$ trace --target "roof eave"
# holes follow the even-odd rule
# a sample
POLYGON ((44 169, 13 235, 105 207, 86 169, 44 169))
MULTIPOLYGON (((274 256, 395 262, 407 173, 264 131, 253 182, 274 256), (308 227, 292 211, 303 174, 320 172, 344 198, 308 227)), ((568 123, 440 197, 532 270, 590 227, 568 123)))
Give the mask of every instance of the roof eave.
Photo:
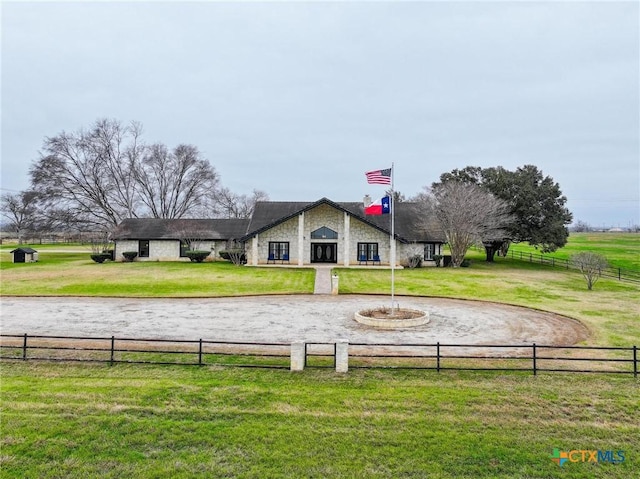
POLYGON ((301 214, 323 204, 326 204, 346 213, 372 227, 387 234, 391 234, 389 230, 381 227, 369 221, 364 217, 354 213, 343 207, 338 203, 332 201, 325 197, 315 202, 310 203, 304 207, 294 212, 264 226, 248 233, 239 240, 244 242, 253 237, 259 234, 301 214))

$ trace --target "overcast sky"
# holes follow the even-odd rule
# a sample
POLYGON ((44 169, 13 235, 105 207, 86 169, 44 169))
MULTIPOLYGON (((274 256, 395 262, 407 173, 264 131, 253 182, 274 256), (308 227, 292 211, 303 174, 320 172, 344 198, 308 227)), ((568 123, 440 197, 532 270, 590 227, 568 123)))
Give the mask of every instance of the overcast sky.
POLYGON ((395 188, 409 197, 439 178, 441 173, 470 165, 516 167, 532 163, 559 182, 574 218, 599 226, 627 226, 640 223, 639 2, 328 2, 157 3, 128 2, 72 3, 2 1, 2 192, 16 192, 28 188, 28 169, 46 137, 90 126, 99 117, 142 122, 146 142, 195 144, 221 175, 222 184, 240 194, 256 188, 266 191, 273 200, 311 201, 326 197, 335 201, 359 201, 364 195, 381 196, 385 188, 365 183, 364 171, 395 166, 395 188))

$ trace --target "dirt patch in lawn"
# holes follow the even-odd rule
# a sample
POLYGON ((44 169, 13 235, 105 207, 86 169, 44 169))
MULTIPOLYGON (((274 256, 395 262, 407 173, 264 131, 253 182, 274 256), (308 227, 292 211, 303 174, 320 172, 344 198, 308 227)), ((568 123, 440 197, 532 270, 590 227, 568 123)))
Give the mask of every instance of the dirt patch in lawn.
POLYGON ((423 316, 425 312, 412 310, 383 307, 373 309, 369 309, 361 311, 358 313, 364 316, 377 319, 392 320, 400 320, 417 318, 423 316))

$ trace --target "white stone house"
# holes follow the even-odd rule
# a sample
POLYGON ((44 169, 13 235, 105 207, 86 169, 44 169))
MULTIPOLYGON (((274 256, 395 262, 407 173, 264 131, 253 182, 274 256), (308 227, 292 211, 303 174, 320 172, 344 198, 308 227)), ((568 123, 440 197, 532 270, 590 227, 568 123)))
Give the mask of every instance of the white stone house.
POLYGON ((209 260, 222 260, 217 252, 233 246, 236 240, 245 234, 249 220, 241 219, 182 219, 178 220, 149 218, 130 218, 122 221, 113 235, 115 243, 115 252, 114 256, 118 261, 123 259, 122 253, 129 251, 137 252, 136 261, 190 261, 185 254, 189 249, 210 251, 209 260))
POLYGON ((326 198, 314 202, 261 202, 257 204, 246 234, 241 240, 245 245, 248 265, 257 265, 272 262, 286 262, 300 266, 316 263, 333 263, 344 266, 363 264, 390 264, 391 248, 396 248, 396 263, 401 263, 406 257, 420 251, 426 261, 432 261, 435 254, 441 254, 445 236, 435 224, 424 225, 420 223, 416 204, 403 202, 395 205, 395 241, 391 241, 391 215, 370 216, 364 214, 363 202, 336 203, 326 198))
POLYGON ((139 260, 178 260, 187 247, 178 231, 191 229, 201 231, 199 249, 212 250, 211 259, 219 259, 217 251, 228 247, 228 243, 233 242, 244 245, 248 264, 254 266, 273 263, 303 266, 308 264, 325 263, 347 266, 356 265, 390 264, 393 247, 397 265, 409 256, 421 254, 426 262, 433 261, 433 255, 442 254, 444 235, 434 222, 425 223, 420 217, 417 204, 404 202, 395 205, 395 239, 391 239, 391 215, 365 216, 363 202, 336 203, 326 198, 314 202, 258 202, 250 220, 181 220, 131 219, 123 221, 114 237, 116 241, 116 257, 120 259, 123 251, 138 251, 139 260))

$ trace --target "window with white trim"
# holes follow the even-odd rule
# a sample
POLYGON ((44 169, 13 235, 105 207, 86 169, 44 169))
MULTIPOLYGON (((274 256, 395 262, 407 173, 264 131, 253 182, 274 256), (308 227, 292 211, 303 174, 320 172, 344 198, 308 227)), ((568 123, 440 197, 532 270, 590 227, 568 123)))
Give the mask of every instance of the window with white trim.
POLYGON ((433 260, 433 258, 435 254, 435 247, 436 245, 432 243, 429 243, 424 245, 424 260, 428 260, 429 261, 433 260))

